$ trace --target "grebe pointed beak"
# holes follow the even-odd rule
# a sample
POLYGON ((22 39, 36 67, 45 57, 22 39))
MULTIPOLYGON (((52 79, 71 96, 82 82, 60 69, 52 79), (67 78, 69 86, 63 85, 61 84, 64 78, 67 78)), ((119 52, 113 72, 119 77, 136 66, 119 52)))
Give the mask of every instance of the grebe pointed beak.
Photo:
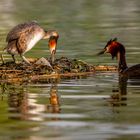
POLYGON ((104 49, 98 53, 97 54, 97 55, 101 55, 105 53, 106 53, 106 49, 104 49))

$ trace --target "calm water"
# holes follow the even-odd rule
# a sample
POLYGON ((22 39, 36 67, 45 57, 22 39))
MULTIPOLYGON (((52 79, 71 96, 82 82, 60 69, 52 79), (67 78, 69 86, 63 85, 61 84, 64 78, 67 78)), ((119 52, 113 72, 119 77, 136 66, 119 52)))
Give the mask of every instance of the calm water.
MULTIPOLYGON (((134 139, 140 139, 140 81, 136 80, 120 81, 118 77, 117 73, 98 73, 87 77, 83 77, 75 79, 62 80, 56 83, 48 84, 44 83, 15 85, 8 85, 1 82, 0 99, 0 139, 3 140, 58 140, 88 140, 99 139, 103 140, 134 139)), ((71 58, 77 58, 96 65, 99 64, 105 64, 109 65, 116 64, 116 60, 112 61, 108 54, 101 57, 97 57, 96 54, 106 43, 110 38, 117 37, 120 42, 126 46, 127 56, 127 61, 130 65, 140 63, 140 23, 140 4, 139 0, 128 0, 126 1, 118 0, 43 0, 39 1, 35 0, 0 0, 0 51, 6 45, 5 40, 6 35, 11 28, 17 24, 25 21, 36 20, 46 29, 57 29, 60 35, 57 52, 57 58, 64 56, 71 58)), ((42 40, 31 51, 26 54, 27 57, 49 57, 49 53, 46 41, 42 40)), ((11 58, 9 55, 5 54, 5 59, 10 60, 11 58)))

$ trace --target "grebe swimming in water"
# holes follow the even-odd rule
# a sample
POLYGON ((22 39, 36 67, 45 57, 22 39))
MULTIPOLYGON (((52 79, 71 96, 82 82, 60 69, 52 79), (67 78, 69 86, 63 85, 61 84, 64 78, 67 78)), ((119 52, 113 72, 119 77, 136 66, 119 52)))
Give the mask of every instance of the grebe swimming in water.
POLYGON ((133 77, 136 78, 140 78, 140 64, 135 65, 130 67, 128 67, 126 63, 125 52, 125 48, 122 44, 117 41, 117 38, 113 39, 112 39, 108 41, 104 49, 100 52, 97 54, 100 55, 106 53, 110 53, 112 57, 112 60, 115 56, 117 58, 118 62, 118 69, 119 73, 125 75, 130 78, 132 77, 133 79, 133 77))
MULTIPOLYGON (((49 39, 49 46, 48 44, 51 53, 51 57, 52 63, 54 60, 54 56, 56 52, 56 48, 57 42, 59 36, 57 32, 52 30, 48 31, 45 30, 41 27, 35 22, 25 22, 27 23, 20 24, 14 27, 8 34, 6 39, 7 45, 4 49, 4 51, 6 51, 10 54, 11 54, 14 61, 15 63, 15 55, 20 55, 25 62, 30 64, 30 62, 25 58, 24 54, 28 51, 34 47, 37 42, 42 39, 49 39)), ((1 55, 3 63, 4 63, 4 60, 2 55, 1 55)))

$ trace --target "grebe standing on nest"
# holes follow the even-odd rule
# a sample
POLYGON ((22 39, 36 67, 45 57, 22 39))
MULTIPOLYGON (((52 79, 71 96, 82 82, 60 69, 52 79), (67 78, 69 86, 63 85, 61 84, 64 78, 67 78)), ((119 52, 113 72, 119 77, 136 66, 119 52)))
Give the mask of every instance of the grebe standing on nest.
MULTIPOLYGON (((52 63, 54 60, 54 56, 56 52, 56 48, 57 42, 59 36, 57 32, 52 30, 48 31, 46 31, 35 22, 25 22, 27 23, 20 24, 14 27, 8 34, 6 40, 6 42, 8 42, 7 46, 4 49, 4 51, 6 51, 10 54, 11 54, 14 61, 15 63, 15 55, 20 55, 25 62, 29 64, 31 63, 25 58, 24 54, 31 49, 32 49, 37 42, 42 39, 49 39, 49 46, 48 44, 51 54, 51 59, 52 63)), ((4 64, 4 61, 3 56, 1 55, 2 60, 4 64)))
POLYGON ((117 57, 118 63, 118 69, 119 73, 125 75, 130 78, 132 77, 133 79, 133 77, 136 78, 140 78, 140 64, 135 65, 128 68, 126 63, 125 52, 125 48, 122 44, 117 41, 117 38, 115 38, 115 39, 108 41, 104 49, 100 52, 97 54, 100 55, 106 53, 110 53, 112 56, 112 60, 115 57, 117 57))

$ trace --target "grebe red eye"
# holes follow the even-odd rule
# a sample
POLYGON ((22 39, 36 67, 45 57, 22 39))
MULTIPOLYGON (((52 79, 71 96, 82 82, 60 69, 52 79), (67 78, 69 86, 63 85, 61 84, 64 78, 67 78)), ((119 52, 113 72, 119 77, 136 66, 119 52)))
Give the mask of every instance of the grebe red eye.
POLYGON ((118 43, 115 41, 113 41, 112 44, 114 46, 116 46, 118 43))

